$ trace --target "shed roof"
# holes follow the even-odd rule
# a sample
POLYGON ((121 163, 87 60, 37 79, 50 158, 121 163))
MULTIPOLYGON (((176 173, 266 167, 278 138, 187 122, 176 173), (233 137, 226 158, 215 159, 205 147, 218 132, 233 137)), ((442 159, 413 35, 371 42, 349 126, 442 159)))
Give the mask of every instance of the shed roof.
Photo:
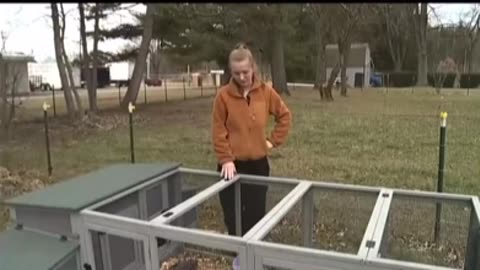
POLYGON ((139 184, 147 181, 179 167, 180 163, 161 163, 157 164, 118 164, 106 167, 93 172, 64 181, 58 183, 40 190, 7 200, 5 204, 14 206, 26 206, 52 208, 61 209, 69 211, 78 211, 93 204, 139 184))
POLYGON ((26 55, 22 54, 11 54, 3 53, 5 54, 0 53, 0 58, 4 59, 5 61, 16 62, 36 62, 33 56, 26 55))
MULTIPOLYGON (((368 58, 367 52, 369 49, 368 43, 357 43, 351 45, 351 48, 348 62, 347 67, 363 67, 365 64, 367 56, 368 58)), ((326 47, 326 67, 329 68, 333 67, 336 64, 339 57, 338 46, 337 44, 328 44, 326 47)))
POLYGON ((57 266, 57 264, 75 252, 79 245, 76 241, 63 241, 59 238, 38 233, 25 230, 11 229, 0 233, 0 261, 2 270, 40 269, 50 270, 57 266))

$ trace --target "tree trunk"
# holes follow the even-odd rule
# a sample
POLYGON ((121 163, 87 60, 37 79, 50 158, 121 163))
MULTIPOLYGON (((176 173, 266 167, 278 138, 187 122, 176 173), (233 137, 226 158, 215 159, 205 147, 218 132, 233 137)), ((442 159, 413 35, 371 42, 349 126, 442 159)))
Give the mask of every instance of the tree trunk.
POLYGON ((1 127, 2 129, 1 138, 7 140, 9 131, 5 129, 8 125, 8 110, 7 87, 7 65, 5 61, 3 59, 2 55, 0 53, 0 95, 1 101, 0 99, 1 127))
POLYGON ((226 65, 220 65, 220 67, 224 69, 224 73, 222 77, 221 75, 221 84, 222 86, 228 84, 230 80, 231 76, 231 72, 229 67, 227 63, 226 65))
POLYGON ((61 33, 62 33, 61 38, 61 42, 60 44, 62 48, 61 48, 63 59, 65 63, 66 68, 69 81, 69 86, 70 84, 75 99, 73 103, 76 111, 78 113, 78 117, 81 117, 82 113, 82 107, 81 100, 75 86, 75 82, 73 77, 73 73, 72 69, 68 56, 67 56, 64 44, 64 40, 66 28, 66 18, 63 5, 64 4, 60 3, 61 13, 62 22, 61 33))
POLYGON ((322 87, 325 82, 326 78, 326 69, 325 65, 326 51, 323 36, 323 30, 320 24, 321 23, 316 23, 317 45, 317 55, 315 80, 314 87, 315 89, 319 89, 321 93, 320 93, 323 97, 323 91, 321 91, 323 87, 322 87))
POLYGON ((97 93, 98 81, 97 74, 98 74, 97 70, 98 66, 98 52, 99 30, 99 26, 100 12, 101 4, 97 3, 96 4, 95 8, 94 23, 94 29, 93 44, 93 48, 92 75, 92 102, 91 111, 92 113, 96 113, 98 109, 97 106, 96 102, 97 98, 96 97, 97 93))
POLYGON ((427 58, 427 54, 426 49, 424 50, 423 48, 417 52, 418 63, 417 68, 417 86, 428 86, 428 81, 427 77, 428 71, 427 58))
POLYGON ((273 20, 273 24, 271 28, 272 43, 270 47, 271 47, 271 57, 272 81, 272 85, 275 90, 280 94, 286 93, 290 97, 290 91, 288 90, 287 79, 287 75, 285 67, 285 57, 283 33, 281 28, 284 23, 282 15, 283 10, 283 6, 279 5, 275 7, 277 14, 273 20))
POLYGON ((62 87, 64 94, 67 110, 69 117, 73 120, 76 114, 71 90, 67 77, 66 72, 65 65, 63 61, 61 41, 60 37, 59 14, 57 4, 52 2, 51 7, 52 13, 51 15, 53 24, 54 38, 55 55, 61 81, 62 87))
POLYGON ((148 53, 149 45, 151 41, 152 36, 153 20, 154 4, 147 4, 147 8, 146 13, 143 32, 142 39, 138 54, 136 58, 135 64, 131 80, 130 80, 128 89, 122 101, 122 107, 127 109, 129 102, 135 103, 139 92, 140 86, 145 68, 144 64, 148 53))
POLYGON ((284 60, 284 49, 282 33, 278 28, 274 26, 272 36, 272 52, 271 50, 272 55, 271 59, 272 83, 274 89, 280 94, 284 93, 290 96, 290 92, 289 92, 287 84, 286 71, 284 60))
POLYGON ((154 73, 150 73, 150 77, 153 79, 158 80, 160 79, 161 65, 161 46, 162 42, 157 39, 153 41, 152 47, 150 55, 150 66, 154 73))
POLYGON ((17 90, 17 85, 20 74, 18 69, 13 63, 10 67, 8 62, 0 63, 1 67, 0 68, 0 89, 2 98, 1 103, 2 103, 1 110, 2 114, 1 121, 1 134, 0 138, 7 141, 11 138, 11 127, 12 121, 15 115, 15 98, 17 90), (11 101, 8 100, 7 92, 10 92, 11 101), (12 76, 9 72, 13 72, 12 76))
POLYGON ((76 88, 75 83, 73 76, 73 73, 71 65, 69 61, 69 59, 65 52, 65 50, 63 50, 63 55, 67 71, 68 76, 70 83, 71 89, 73 93, 75 99, 74 102, 79 117, 81 117, 83 109, 81 99, 76 88))
POLYGON ((417 42, 417 57, 418 61, 417 70, 417 86, 428 86, 428 81, 427 76, 428 72, 427 53, 427 36, 426 38, 428 24, 427 7, 428 7, 427 3, 422 3, 420 7, 421 8, 419 13, 417 12, 418 17, 414 19, 418 20, 416 32, 417 42))
POLYGON ((455 80, 454 78, 454 83, 453 87, 456 88, 460 88, 460 82, 461 74, 459 69, 457 67, 456 73, 455 80))
POLYGON ((398 59, 395 59, 394 66, 394 71, 397 72, 401 72, 402 70, 402 60, 398 59))
POLYGON ((340 64, 338 61, 335 66, 333 68, 331 72, 326 86, 324 90, 325 98, 328 101, 333 101, 332 91, 333 85, 337 76, 340 71, 340 64))
POLYGON ((92 112, 96 111, 97 106, 96 104, 96 100, 92 85, 92 76, 90 68, 90 62, 91 62, 88 50, 86 35, 85 17, 84 8, 84 4, 79 2, 78 6, 80 15, 80 22, 81 40, 83 57, 82 66, 85 80, 87 89, 89 104, 89 110, 92 112))
POLYGON ((217 58, 216 59, 217 65, 218 63, 219 68, 224 70, 224 74, 221 77, 221 86, 223 86, 229 83, 231 75, 230 69, 228 63, 228 53, 226 52, 224 53, 219 53, 217 58))
POLYGON ((341 60, 341 96, 347 97, 347 78, 346 73, 349 60, 350 51, 351 45, 349 40, 346 40, 342 45, 341 47, 339 43, 339 53, 341 60))

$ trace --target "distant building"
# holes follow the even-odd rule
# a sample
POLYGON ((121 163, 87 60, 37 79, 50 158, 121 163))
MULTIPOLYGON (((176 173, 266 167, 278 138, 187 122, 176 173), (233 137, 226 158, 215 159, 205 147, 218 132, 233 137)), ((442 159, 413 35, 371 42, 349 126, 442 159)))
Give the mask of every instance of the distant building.
MULTIPOLYGON (((10 96, 11 90, 14 80, 16 83, 15 89, 17 94, 24 94, 30 92, 28 70, 28 62, 35 62, 33 56, 31 56, 20 54, 1 54, 0 52, 0 57, 5 65, 6 64, 7 89, 8 93, 6 94, 10 96)), ((1 77, 0 81, 2 81, 1 77)))
MULTIPOLYGON (((372 73, 371 68, 371 60, 370 51, 368 43, 357 43, 351 45, 351 48, 347 65, 346 73, 347 81, 347 85, 351 87, 369 87, 369 79, 372 73)), ((330 44, 326 46, 326 76, 327 81, 333 68, 337 63, 339 58, 338 45, 336 44, 330 44)), ((340 71, 336 79, 340 82, 340 71)))

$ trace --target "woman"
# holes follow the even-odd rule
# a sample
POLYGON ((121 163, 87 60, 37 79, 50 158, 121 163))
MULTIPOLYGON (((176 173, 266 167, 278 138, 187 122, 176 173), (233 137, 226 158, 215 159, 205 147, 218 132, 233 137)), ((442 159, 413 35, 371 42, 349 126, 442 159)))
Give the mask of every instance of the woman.
MULTIPOLYGON (((214 148, 218 163, 217 169, 225 180, 231 180, 236 173, 267 176, 271 173, 267 156, 268 150, 279 146, 285 142, 291 125, 291 113, 275 90, 262 82, 256 74, 257 67, 251 52, 245 45, 240 44, 229 54, 229 66, 232 78, 229 83, 220 89, 214 101, 212 121, 212 133, 214 148), (270 136, 266 137, 266 129, 270 114, 275 116, 276 125, 270 136)), ((252 228, 265 214, 267 186, 263 185, 241 184, 242 235, 252 228)), ((234 186, 232 185, 220 193, 220 200, 224 214, 224 221, 230 235, 235 235, 235 217, 234 186)))

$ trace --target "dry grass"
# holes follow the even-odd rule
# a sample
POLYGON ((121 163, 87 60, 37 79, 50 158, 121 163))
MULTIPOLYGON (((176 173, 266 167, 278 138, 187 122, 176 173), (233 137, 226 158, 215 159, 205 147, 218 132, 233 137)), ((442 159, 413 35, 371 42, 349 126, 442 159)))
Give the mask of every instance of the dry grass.
MULTIPOLYGON (((298 87, 291 97, 285 97, 285 101, 291 108, 294 118, 293 128, 286 145, 273 151, 271 158, 272 174, 279 176, 377 186, 426 190, 435 190, 438 163, 439 117, 441 111, 448 111, 447 158, 447 169, 445 179, 445 191, 449 192, 480 195, 480 186, 476 183, 480 177, 480 90, 472 90, 470 97, 459 91, 445 91, 443 96, 436 95, 432 89, 428 90, 416 89, 413 95, 410 89, 399 90, 371 89, 367 91, 351 90, 347 98, 338 97, 335 92, 335 101, 331 103, 319 102, 318 93, 298 87)), ((46 158, 42 122, 37 122, 16 125, 15 137, 11 142, 0 144, 1 164, 11 170, 41 170, 44 182, 59 181, 116 162, 129 162, 127 115, 114 109, 101 113, 105 122, 100 127, 72 127, 57 119, 51 123, 52 156, 54 173, 50 180, 46 175, 46 158), (109 121, 116 124, 108 125, 109 121)), ((138 162, 179 161, 187 167, 215 170, 215 161, 210 139, 210 117, 212 98, 143 105, 139 102, 135 120, 136 158, 138 162)), ((359 241, 358 235, 348 235, 356 231, 347 224, 341 225, 349 230, 339 231, 338 227, 328 227, 342 221, 330 216, 324 216, 324 220, 319 222, 319 239, 329 237, 323 230, 332 230, 332 242, 337 242, 338 235, 344 235, 356 246, 359 241)), ((208 211, 219 208, 218 203, 205 206, 208 211)), ((216 229, 219 224, 203 223, 206 228, 216 229)), ((334 249, 353 252, 351 245, 334 249)), ((327 243, 319 243, 319 247, 330 249, 327 243)), ((405 229, 410 225, 406 219, 405 229)), ((349 214, 342 218, 348 221, 349 214)))
MULTIPOLYGON (((167 87, 167 90, 163 87, 147 87, 146 93, 142 85, 137 98, 137 103, 142 105, 146 103, 148 104, 165 102, 211 96, 215 95, 217 89, 213 86, 206 86, 202 88, 196 87, 186 87, 185 92, 182 86, 176 85, 173 87, 167 87)), ((17 102, 22 99, 22 103, 17 111, 16 116, 17 121, 26 121, 34 119, 38 119, 43 117, 42 104, 46 102, 51 105, 49 114, 53 116, 53 97, 52 92, 45 92, 40 95, 39 94, 28 97, 17 98, 17 102)), ((118 95, 122 98, 126 91, 125 87, 119 89, 114 87, 108 87, 97 90, 97 105, 99 109, 114 109, 119 107, 120 100, 118 95)), ((67 114, 64 97, 62 91, 56 90, 55 95, 56 115, 62 115, 67 114)), ((79 93, 82 99, 82 105, 85 110, 88 106, 88 99, 86 89, 79 89, 79 93)))

